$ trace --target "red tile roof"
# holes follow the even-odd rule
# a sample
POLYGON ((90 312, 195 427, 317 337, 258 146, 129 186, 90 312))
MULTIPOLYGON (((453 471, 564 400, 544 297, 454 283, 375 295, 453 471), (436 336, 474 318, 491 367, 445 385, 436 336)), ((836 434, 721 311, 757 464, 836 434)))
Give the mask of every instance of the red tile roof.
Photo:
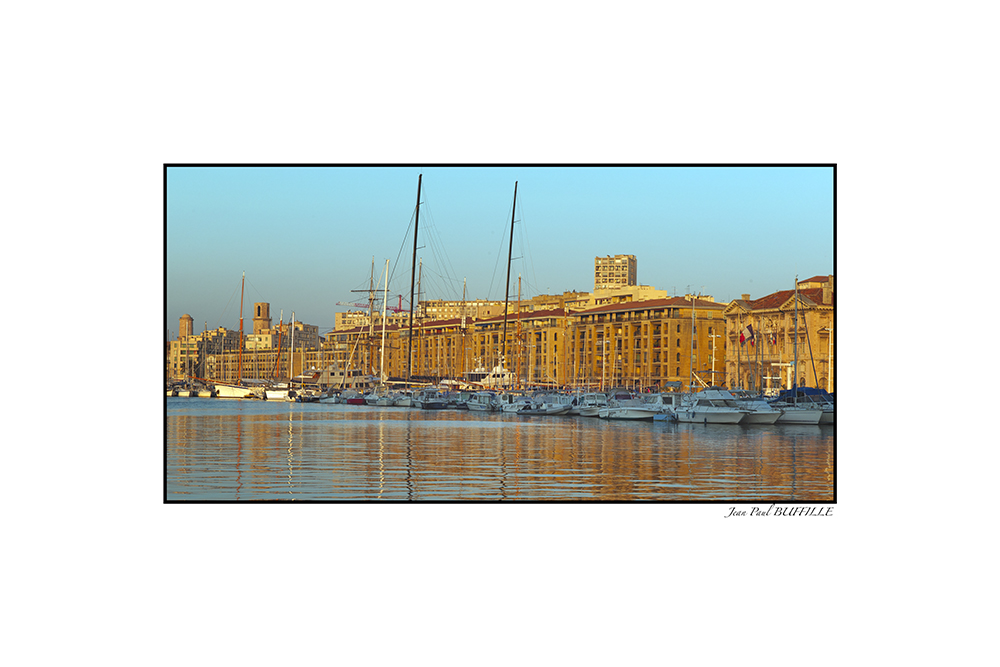
MULTIPOLYGON (((520 318, 521 320, 544 319, 555 317, 562 317, 566 315, 565 309, 559 308, 554 309, 529 311, 521 312, 519 316, 516 312, 508 312, 507 317, 507 322, 512 322, 520 318)), ((493 317, 475 320, 476 325, 484 324, 502 322, 504 318, 503 314, 493 317)))
MULTIPOLYGON (((759 310, 774 309, 779 307, 794 296, 795 290, 782 290, 754 300, 750 300, 745 302, 751 310, 759 310)), ((798 292, 800 297, 811 301, 817 304, 823 304, 823 288, 799 289, 798 292)))
MULTIPOLYGON (((575 315, 585 315, 614 312, 621 312, 680 307, 690 307, 691 301, 683 297, 673 297, 665 299, 656 299, 609 304, 571 313, 575 315)), ((726 304, 694 298, 695 308, 715 308, 724 309, 726 304)))

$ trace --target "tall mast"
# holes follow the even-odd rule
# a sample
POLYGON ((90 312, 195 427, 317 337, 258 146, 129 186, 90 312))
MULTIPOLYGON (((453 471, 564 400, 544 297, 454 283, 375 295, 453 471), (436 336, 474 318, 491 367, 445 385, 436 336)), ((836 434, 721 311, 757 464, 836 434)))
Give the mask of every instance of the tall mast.
POLYGON ((798 373, 797 368, 797 351, 798 329, 798 295, 797 286, 798 284, 797 273, 795 279, 794 293, 795 309, 795 335, 793 349, 794 353, 793 376, 793 402, 797 404, 797 377, 798 373))
MULTIPOLYGON (((418 303, 421 295, 422 273, 422 258, 419 262, 417 277, 416 300, 418 303)), ((421 356, 419 348, 419 340, 418 341, 417 352, 417 356, 420 357, 421 356)), ((418 331, 417 336, 419 338, 419 334, 422 329, 422 322, 421 327, 418 331)), ((419 316, 419 309, 417 309, 417 316, 419 316)))
POLYGON ((386 328, 386 314, 387 292, 387 286, 389 262, 387 258, 385 269, 385 281, 382 316, 382 336, 380 358, 380 384, 385 384, 386 376, 384 369, 384 355, 386 328))
POLYGON ((282 347, 283 309, 282 311, 281 309, 279 317, 279 326, 278 331, 279 335, 278 342, 278 348, 276 366, 274 374, 274 378, 277 382, 281 376, 280 371, 280 367, 282 347))
POLYGON ((245 277, 245 272, 243 272, 241 283, 241 293, 240 316, 240 338, 238 352, 238 373, 237 384, 242 383, 242 354, 244 345, 243 334, 243 306, 245 277))
POLYGON ((463 291, 461 317, 461 354, 460 367, 458 377, 465 379, 464 371, 465 365, 466 319, 466 278, 463 278, 463 291))
POLYGON ((503 328, 503 342, 501 350, 501 365, 503 366, 505 361, 508 306, 509 297, 510 275, 510 269, 512 253, 512 247, 514 231, 514 222, 516 207, 517 182, 515 182, 513 205, 512 206, 512 216, 507 271, 507 276, 505 288, 505 304, 503 328))
MULTIPOLYGON (((521 298, 521 277, 519 273, 518 280, 518 297, 517 308, 515 346, 516 344, 515 365, 515 369, 514 376, 515 384, 519 389, 521 386, 519 373, 521 366, 522 360, 521 356, 522 352, 522 333, 520 316, 521 298)), ((530 382, 530 365, 529 367, 529 384, 530 382)))
POLYGON ((372 348, 372 343, 374 319, 374 302, 375 298, 374 285, 374 257, 373 255, 370 281, 369 298, 369 330, 367 340, 367 369, 370 375, 374 375, 374 362, 372 348))
POLYGON ((694 377, 694 364, 695 366, 693 347, 695 339, 695 300, 694 295, 691 295, 691 321, 692 325, 691 334, 690 355, 689 364, 689 391, 693 391, 694 387, 693 381, 694 377))
POLYGON ((407 362, 407 380, 409 381, 412 375, 412 352, 413 330, 414 292, 414 276, 416 268, 417 237, 419 221, 419 212, 420 196, 422 180, 422 173, 418 177, 418 188, 415 218, 413 254, 411 264, 411 288, 410 309, 409 330, 407 362))

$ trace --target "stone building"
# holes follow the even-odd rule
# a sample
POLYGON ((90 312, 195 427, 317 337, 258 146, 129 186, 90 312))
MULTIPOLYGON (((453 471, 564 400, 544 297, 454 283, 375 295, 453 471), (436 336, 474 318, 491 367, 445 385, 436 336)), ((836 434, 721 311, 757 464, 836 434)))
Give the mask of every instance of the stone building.
POLYGON ((835 332, 834 305, 834 275, 813 277, 798 282, 797 299, 795 289, 782 290, 754 300, 746 293, 726 307, 726 337, 730 350, 726 360, 726 380, 729 386, 758 390, 773 393, 793 386, 814 387, 833 392, 835 385, 833 345, 835 332), (793 370, 797 353, 798 365, 793 370), (796 329, 796 310, 798 325, 796 329))
POLYGON ((637 263, 635 255, 614 255, 616 256, 595 257, 594 264, 594 290, 614 289, 621 287, 633 286, 637 284, 637 263))
MULTIPOLYGON (((792 385, 795 341, 795 290, 784 290, 754 300, 747 294, 731 303, 716 303, 711 296, 650 297, 661 291, 635 287, 584 294, 574 292, 536 297, 508 305, 505 337, 503 310, 479 317, 454 311, 456 302, 432 302, 444 318, 423 307, 410 344, 410 328, 405 319, 389 318, 383 332, 381 324, 338 328, 321 338, 316 326, 295 322, 295 350, 290 350, 290 323, 271 326, 268 303, 254 304, 254 328, 239 355, 239 333, 222 328, 167 343, 167 378, 181 378, 187 374, 219 380, 286 378, 312 372, 321 385, 347 386, 369 382, 383 372, 388 379, 403 380, 409 377, 427 382, 445 378, 459 379, 478 368, 490 369, 502 360, 522 384, 652 388, 677 383, 684 388, 716 385, 777 390, 792 385)), ((819 276, 798 282, 798 384, 833 390, 833 338, 834 276, 819 276)), ((189 331, 192 323, 181 320, 181 330, 189 331)))
POLYGON ((566 360, 567 383, 597 386, 663 387, 668 382, 681 382, 683 386, 699 387, 718 383, 723 374, 726 346, 722 333, 726 324, 722 314, 726 306, 708 299, 688 296, 611 304, 573 313, 568 318, 568 354, 566 360))

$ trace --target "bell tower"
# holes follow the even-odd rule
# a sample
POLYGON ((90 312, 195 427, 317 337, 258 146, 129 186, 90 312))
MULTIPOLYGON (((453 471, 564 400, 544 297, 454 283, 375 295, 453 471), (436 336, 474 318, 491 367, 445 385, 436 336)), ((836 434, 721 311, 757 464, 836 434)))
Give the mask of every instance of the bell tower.
POLYGON ((269 303, 265 302, 256 302, 254 306, 253 330, 256 335, 271 327, 271 319, 269 313, 269 303))
POLYGON ((188 313, 181 316, 179 323, 179 332, 178 339, 184 339, 185 337, 193 334, 193 318, 188 313))

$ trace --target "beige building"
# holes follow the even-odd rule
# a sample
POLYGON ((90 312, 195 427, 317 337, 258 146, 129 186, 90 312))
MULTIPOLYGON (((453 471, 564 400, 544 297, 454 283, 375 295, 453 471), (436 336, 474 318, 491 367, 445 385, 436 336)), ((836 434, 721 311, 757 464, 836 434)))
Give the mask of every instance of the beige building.
POLYGON ((601 386, 665 387, 668 382, 697 387, 715 384, 712 377, 721 378, 725 367, 726 344, 721 335, 725 326, 723 315, 725 304, 690 296, 610 304, 570 314, 569 321, 566 367, 568 383, 601 386))
POLYGON ((594 266, 594 291, 632 286, 637 285, 637 263, 635 255, 614 255, 616 256, 595 257, 594 266))
MULTIPOLYGON (((461 302, 433 301, 420 304, 421 318, 414 323, 412 344, 406 319, 388 318, 383 339, 381 323, 338 328, 321 338, 316 326, 295 322, 295 351, 289 349, 291 324, 271 326, 267 303, 254 304, 254 329, 239 354, 239 333, 222 328, 167 343, 167 378, 183 378, 186 374, 218 380, 286 378, 312 372, 321 385, 350 386, 384 373, 389 379, 403 380, 409 377, 429 382, 444 378, 461 378, 477 368, 490 369, 502 359, 523 385, 664 387, 674 382, 685 388, 723 385, 776 390, 792 385, 795 341, 795 308, 799 308, 797 384, 833 390, 834 276, 819 276, 799 282, 798 302, 792 289, 753 299, 747 294, 729 304, 716 302, 709 296, 670 297, 660 290, 638 286, 585 294, 574 292, 541 296, 509 305, 505 331, 502 302, 470 301, 478 314, 461 317, 461 302), (740 343, 740 333, 752 330, 753 338, 740 343)), ((191 331, 190 315, 184 315, 180 330, 191 331)))
POLYGON ((726 360, 726 379, 729 386, 759 390, 771 393, 794 386, 814 387, 833 392, 835 387, 834 360, 834 275, 799 280, 796 300, 796 289, 784 290, 756 299, 745 293, 726 308, 726 336, 730 350, 726 360))

